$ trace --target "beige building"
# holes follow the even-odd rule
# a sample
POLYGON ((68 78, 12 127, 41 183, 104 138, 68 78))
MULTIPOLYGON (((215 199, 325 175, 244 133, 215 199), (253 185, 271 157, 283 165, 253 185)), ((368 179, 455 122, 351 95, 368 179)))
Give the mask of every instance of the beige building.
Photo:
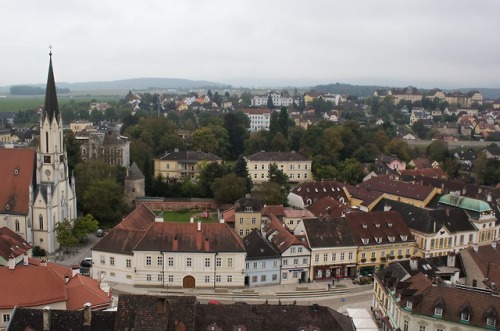
POLYGON ((111 165, 118 165, 126 167, 130 165, 130 142, 128 137, 122 136, 116 131, 110 131, 112 130, 104 132, 93 132, 85 136, 81 135, 76 137, 76 141, 80 145, 80 149, 82 161, 87 162, 93 160, 102 160, 111 165))
POLYGON ((249 234, 254 228, 260 231, 262 222, 262 214, 261 216, 262 207, 261 203, 258 199, 252 198, 249 194, 247 196, 236 201, 234 209, 235 209, 234 215, 235 225, 235 230, 238 235, 243 238, 249 234))
POLYGON ((176 150, 173 152, 167 152, 163 155, 154 159, 154 176, 156 177, 160 176, 166 180, 169 179, 175 179, 188 178, 195 179, 200 169, 204 164, 212 162, 222 163, 222 159, 216 155, 197 151, 180 151, 176 150))
POLYGON ((293 152, 266 152, 262 151, 246 157, 247 167, 253 183, 257 184, 267 182, 269 169, 271 164, 276 164, 279 170, 283 171, 288 177, 290 182, 295 183, 301 183, 313 181, 312 170, 312 161, 297 153, 293 152))
POLYGON ((70 125, 70 130, 74 133, 76 134, 87 129, 88 127, 92 127, 93 123, 89 121, 77 121, 75 122, 71 122, 70 125))

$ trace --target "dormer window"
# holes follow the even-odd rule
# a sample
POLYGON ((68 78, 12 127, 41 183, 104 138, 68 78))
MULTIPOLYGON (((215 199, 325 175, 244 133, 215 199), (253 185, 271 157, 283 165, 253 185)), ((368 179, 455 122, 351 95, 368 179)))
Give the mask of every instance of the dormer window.
POLYGON ((495 326, 496 324, 496 318, 494 317, 487 317, 486 323, 487 321, 487 326, 495 326))
POLYGON ((252 212, 253 210, 253 208, 251 207, 245 207, 245 212, 252 212))
POLYGON ((380 224, 378 223, 376 223, 375 226, 376 228, 380 228, 380 224))
POLYGON ((382 242, 382 238, 380 237, 375 237, 376 244, 377 243, 381 243, 382 242))
POLYGON ((394 242, 395 241, 395 237, 393 236, 388 236, 388 241, 390 242, 394 242))
POLYGON ((402 241, 407 241, 408 236, 406 235, 402 235, 400 236, 402 241))
POLYGON ((441 307, 435 307, 434 311, 434 315, 438 316, 442 316, 443 310, 441 307))
POLYGON ((369 239, 367 238, 361 238, 363 244, 365 245, 369 243, 369 239))
POLYGON ((367 228, 367 224, 362 224, 362 226, 365 230, 367 228))
POLYGON ((388 227, 391 228, 392 228, 393 224, 391 223, 387 223, 388 227))
POLYGON ((467 312, 462 312, 461 315, 461 320, 464 321, 469 321, 470 319, 470 314, 467 312))
POLYGON ((407 301, 406 304, 406 308, 409 310, 413 309, 412 308, 412 302, 411 301, 407 301))

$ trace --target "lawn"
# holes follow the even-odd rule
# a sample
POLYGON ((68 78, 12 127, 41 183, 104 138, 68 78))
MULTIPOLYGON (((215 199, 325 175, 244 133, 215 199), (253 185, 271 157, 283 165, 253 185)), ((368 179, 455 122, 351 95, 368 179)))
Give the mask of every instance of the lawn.
MULTIPOLYGON (((0 97, 0 112, 14 112, 23 111, 36 108, 36 107, 44 105, 44 100, 45 96, 12 96, 9 95, 0 97)), ((69 103, 73 101, 77 103, 82 102, 90 102, 94 99, 103 102, 116 101, 120 99, 118 96, 108 96, 86 95, 79 96, 58 96, 58 102, 60 106, 69 103)))
POLYGON ((189 222, 190 218, 194 218, 195 222, 200 220, 204 223, 211 222, 218 222, 217 215, 217 211, 209 211, 209 218, 202 218, 203 210, 183 210, 181 211, 163 211, 164 219, 165 222, 189 222))

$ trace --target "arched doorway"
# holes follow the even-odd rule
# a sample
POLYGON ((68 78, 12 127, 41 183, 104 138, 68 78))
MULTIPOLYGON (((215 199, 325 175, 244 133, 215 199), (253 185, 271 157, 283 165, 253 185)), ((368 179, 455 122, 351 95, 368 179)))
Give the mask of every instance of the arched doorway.
POLYGON ((183 288, 195 288, 195 278, 192 276, 185 276, 183 279, 183 288))

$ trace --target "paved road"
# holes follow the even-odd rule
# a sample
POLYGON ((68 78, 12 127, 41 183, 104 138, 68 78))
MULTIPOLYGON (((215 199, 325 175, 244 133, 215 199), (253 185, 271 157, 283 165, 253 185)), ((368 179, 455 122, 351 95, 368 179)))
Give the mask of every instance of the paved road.
POLYGON ((49 256, 49 261, 54 261, 58 263, 63 265, 70 266, 79 265, 82 260, 87 257, 91 257, 91 249, 101 238, 94 235, 89 235, 88 240, 84 246, 80 246, 78 247, 72 248, 70 254, 65 254, 62 256, 58 255, 54 256, 49 256))

